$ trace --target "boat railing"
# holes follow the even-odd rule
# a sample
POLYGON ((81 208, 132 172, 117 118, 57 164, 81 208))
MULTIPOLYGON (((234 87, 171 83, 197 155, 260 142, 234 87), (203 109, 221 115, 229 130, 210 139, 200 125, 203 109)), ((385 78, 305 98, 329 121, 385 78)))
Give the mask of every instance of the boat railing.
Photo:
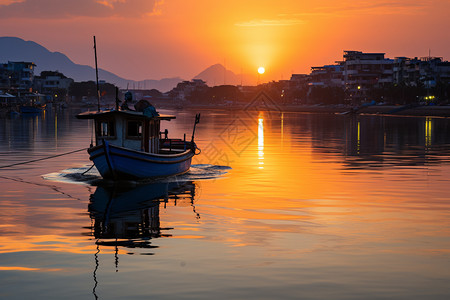
POLYGON ((185 151, 189 149, 193 149, 193 143, 180 139, 163 139, 165 140, 161 140, 160 149, 162 149, 170 151, 176 150, 181 151, 179 150, 185 151))

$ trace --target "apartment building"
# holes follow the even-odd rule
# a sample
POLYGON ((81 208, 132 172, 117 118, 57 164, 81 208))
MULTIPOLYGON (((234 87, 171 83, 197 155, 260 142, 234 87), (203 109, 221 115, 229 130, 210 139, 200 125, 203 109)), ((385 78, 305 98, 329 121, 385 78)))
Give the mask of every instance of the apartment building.
POLYGON ((0 64, 0 89, 13 91, 18 92, 31 92, 33 86, 34 74, 34 68, 37 66, 32 62, 13 62, 9 61, 6 63, 0 64))
POLYGON ((345 88, 350 99, 353 103, 357 103, 367 99, 368 93, 372 88, 382 88, 393 84, 393 74, 394 60, 385 58, 385 53, 364 53, 360 51, 344 51, 343 60, 341 64, 343 68, 343 76, 345 88))
POLYGON ((42 93, 51 95, 54 91, 61 90, 68 90, 70 86, 74 81, 73 79, 67 77, 61 73, 56 71, 43 71, 40 76, 35 76, 34 85, 35 89, 42 93))
POLYGON ((421 85, 427 88, 435 87, 439 82, 449 84, 450 82, 450 62, 444 60, 440 57, 430 57, 415 58, 399 57, 394 58, 393 79, 394 84, 403 84, 407 86, 416 86, 421 85))
POLYGON ((309 86, 321 86, 334 87, 339 86, 337 87, 343 86, 343 73, 341 65, 326 65, 322 66, 316 67, 311 67, 310 81, 309 86))

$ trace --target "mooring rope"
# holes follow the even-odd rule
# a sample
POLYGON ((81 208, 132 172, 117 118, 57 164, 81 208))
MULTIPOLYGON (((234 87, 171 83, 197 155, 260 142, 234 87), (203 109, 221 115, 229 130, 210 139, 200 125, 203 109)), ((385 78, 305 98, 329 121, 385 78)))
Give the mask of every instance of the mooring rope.
POLYGON ((0 178, 8 180, 10 180, 26 184, 34 185, 38 186, 47 187, 59 193, 68 197, 69 198, 82 201, 80 200, 82 199, 73 196, 60 190, 60 188, 54 185, 45 184, 28 181, 25 180, 20 178, 16 178, 3 176, 0 175, 0 178))
POLYGON ((32 160, 23 162, 16 163, 8 165, 0 166, 0 169, 20 165, 36 162, 54 158, 62 156, 71 154, 89 149, 87 148, 83 148, 81 149, 72 151, 65 153, 55 155, 37 159, 32 160))
POLYGON ((93 164, 92 166, 82 173, 82 175, 84 175, 92 169, 95 165, 93 164))

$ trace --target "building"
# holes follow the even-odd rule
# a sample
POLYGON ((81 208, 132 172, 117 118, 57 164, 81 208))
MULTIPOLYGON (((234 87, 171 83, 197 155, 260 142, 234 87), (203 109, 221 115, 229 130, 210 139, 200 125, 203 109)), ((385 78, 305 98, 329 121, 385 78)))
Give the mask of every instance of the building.
POLYGON ((437 63, 436 67, 437 73, 436 77, 436 81, 439 82, 446 84, 450 84, 450 62, 446 61, 442 61, 438 63, 437 63))
POLYGON ((343 62, 340 62, 343 68, 343 76, 345 88, 352 103, 356 104, 360 103, 368 98, 370 89, 375 88, 381 88, 389 86, 393 84, 393 72, 394 60, 385 58, 385 53, 364 53, 360 51, 344 51, 343 62))
POLYGON ((191 95, 194 91, 202 91, 208 88, 206 82, 200 79, 194 79, 190 81, 183 81, 179 83, 178 83, 176 87, 170 91, 171 96, 177 100, 179 100, 183 102, 187 100, 191 95))
POLYGON ((418 99, 425 94, 435 96, 443 101, 448 100, 450 80, 450 62, 444 60, 440 57, 425 57, 419 58, 397 57, 393 59, 386 58, 384 53, 366 53, 359 51, 344 51, 343 60, 331 65, 312 67, 310 75, 302 74, 293 74, 289 82, 288 95, 294 103, 326 103, 329 98, 334 98, 332 104, 341 99, 345 99, 347 103, 355 105, 376 100, 390 99, 398 102, 399 84, 403 87, 418 87, 413 89, 400 90, 401 95, 404 99, 400 102, 410 102, 418 99))
POLYGON ((34 68, 37 66, 32 62, 14 62, 8 61, 8 63, 0 64, 0 89, 10 91, 14 93, 28 92, 32 92, 33 83, 34 77, 34 68))
POLYGON ((58 97, 65 96, 67 93, 70 86, 74 81, 73 79, 67 77, 61 73, 54 71, 43 71, 40 76, 35 76, 34 83, 34 88, 41 93, 52 96, 53 98, 58 97))
POLYGON ((403 84, 407 86, 422 86, 426 88, 430 88, 434 87, 439 83, 450 84, 450 62, 446 61, 443 61, 441 57, 426 57, 418 58, 396 57, 394 60, 393 76, 394 84, 403 84))
POLYGON ((311 77, 309 85, 312 86, 337 87, 340 87, 344 85, 343 78, 343 74, 341 65, 325 65, 318 67, 311 67, 311 72, 310 77, 311 77))
POLYGON ((302 88, 306 86, 307 86, 311 79, 310 75, 306 74, 292 74, 290 80, 290 88, 302 88))

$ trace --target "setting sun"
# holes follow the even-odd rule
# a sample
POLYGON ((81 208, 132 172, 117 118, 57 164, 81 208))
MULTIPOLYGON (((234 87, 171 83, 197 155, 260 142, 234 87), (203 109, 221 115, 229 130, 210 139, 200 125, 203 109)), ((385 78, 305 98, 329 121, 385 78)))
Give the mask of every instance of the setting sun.
POLYGON ((262 75, 263 74, 265 73, 265 68, 263 67, 259 67, 258 69, 258 73, 262 75))

